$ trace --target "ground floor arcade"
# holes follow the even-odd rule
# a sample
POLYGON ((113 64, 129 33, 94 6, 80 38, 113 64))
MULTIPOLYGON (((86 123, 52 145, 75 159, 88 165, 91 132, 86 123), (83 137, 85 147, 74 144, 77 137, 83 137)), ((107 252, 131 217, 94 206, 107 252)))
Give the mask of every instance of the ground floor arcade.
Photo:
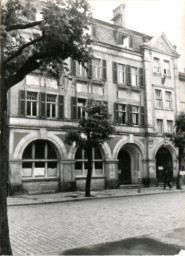
MULTIPOLYGON (((74 145, 70 146, 64 143, 65 139, 65 132, 50 131, 44 128, 36 130, 11 129, 10 136, 10 170, 9 175, 10 193, 38 193, 77 190, 84 190, 87 171, 87 159, 86 152, 74 145)), ((108 188, 117 188, 121 185, 138 184, 138 177, 144 185, 148 185, 155 186, 160 184, 163 180, 163 169, 169 168, 172 182, 177 177, 178 169, 177 152, 171 142, 161 137, 145 137, 140 135, 126 134, 113 136, 109 142, 105 142, 99 149, 94 149, 92 157, 93 161, 93 168, 91 188, 95 190, 100 190, 108 188)))

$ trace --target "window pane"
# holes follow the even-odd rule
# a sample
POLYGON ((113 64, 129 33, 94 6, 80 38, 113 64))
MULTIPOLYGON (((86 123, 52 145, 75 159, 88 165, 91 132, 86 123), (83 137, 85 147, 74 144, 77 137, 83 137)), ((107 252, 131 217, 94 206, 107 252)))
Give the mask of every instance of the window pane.
POLYGON ((48 167, 47 171, 48 173, 48 177, 55 176, 57 176, 57 162, 48 162, 48 167))
POLYGON ((47 104, 47 117, 50 117, 50 104, 47 104))
POLYGON ((25 159, 32 159, 32 149, 33 143, 32 143, 28 145, 24 151, 23 156, 22 158, 25 159))
POLYGON ((82 162, 76 162, 75 165, 75 170, 82 170, 82 162))
POLYGON ((31 102, 27 102, 27 115, 31 115, 31 102))
POLYGON ((55 112, 56 108, 54 104, 52 104, 52 105, 52 117, 56 117, 56 110, 55 112))
POLYGON ((50 143, 47 144, 48 148, 48 154, 47 158, 50 159, 57 159, 57 156, 55 151, 53 147, 52 148, 52 144, 51 146, 50 143))
POLYGON ((32 102, 32 115, 35 116, 37 115, 37 103, 36 102, 32 102))
POLYGON ((45 157, 45 141, 41 140, 37 141, 35 143, 35 159, 44 159, 45 157))
POLYGON ((22 167, 22 168, 27 169, 33 168, 32 167, 32 162, 23 162, 22 167))
POLYGON ((94 153, 94 158, 97 159, 102 159, 102 155, 100 150, 98 149, 94 149, 95 155, 94 153))
POLYGON ((95 162, 95 169, 102 169, 103 167, 103 163, 101 162, 95 162))
POLYGON ((95 169, 95 175, 98 175, 96 176, 101 175, 102 177, 103 173, 103 169, 95 169))
POLYGON ((38 168, 45 168, 45 162, 35 162, 35 167, 38 168))
POLYGON ((84 162, 84 169, 86 169, 87 171, 88 167, 88 162, 84 162))
POLYGON ((78 148, 75 155, 75 159, 82 159, 82 149, 80 148, 78 148))
POLYGON ((32 162, 26 162, 22 164, 22 177, 32 177, 32 162))

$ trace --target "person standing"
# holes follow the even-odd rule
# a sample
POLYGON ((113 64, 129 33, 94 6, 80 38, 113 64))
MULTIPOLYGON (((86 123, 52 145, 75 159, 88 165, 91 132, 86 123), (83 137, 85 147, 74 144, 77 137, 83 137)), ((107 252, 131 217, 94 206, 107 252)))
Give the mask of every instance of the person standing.
POLYGON ((164 169, 164 190, 166 188, 166 184, 170 187, 168 188, 172 188, 172 187, 170 183, 169 171, 166 167, 166 169, 164 169))

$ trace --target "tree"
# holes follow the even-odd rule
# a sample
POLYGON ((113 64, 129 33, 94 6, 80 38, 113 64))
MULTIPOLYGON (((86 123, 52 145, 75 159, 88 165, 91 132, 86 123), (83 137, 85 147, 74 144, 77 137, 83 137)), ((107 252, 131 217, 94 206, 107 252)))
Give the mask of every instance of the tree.
POLYGON ((107 106, 105 103, 101 103, 89 100, 86 107, 84 109, 83 116, 80 118, 78 127, 75 131, 74 129, 67 132, 65 141, 70 145, 75 142, 77 147, 79 147, 85 150, 87 154, 88 164, 88 169, 87 173, 86 182, 85 196, 90 198, 90 191, 92 171, 92 152, 93 148, 99 148, 103 142, 109 140, 111 134, 115 131, 111 124, 110 119, 110 115, 108 112, 107 106))
POLYGON ((177 178, 177 189, 182 189, 181 178, 180 171, 182 170, 183 160, 184 162, 185 146, 185 113, 180 113, 182 114, 178 115, 175 121, 175 132, 172 137, 172 141, 176 148, 177 146, 178 150, 178 156, 179 166, 179 170, 177 178))
POLYGON ((3 2, 1 9, 1 76, 0 125, 1 136, 0 137, 0 228, 0 254, 8 255, 12 254, 9 238, 9 233, 7 213, 7 204, 6 197, 8 178, 8 156, 9 134, 8 127, 7 104, 7 93, 10 88, 24 79, 27 74, 37 69, 55 77, 59 83, 60 76, 68 70, 65 60, 70 57, 84 65, 88 60, 90 56, 90 49, 91 41, 88 33, 86 33, 91 15, 90 7, 86 0, 53 0, 40 2, 31 0, 9 0, 3 2), (41 6, 40 19, 36 19, 37 15, 37 11, 41 6))

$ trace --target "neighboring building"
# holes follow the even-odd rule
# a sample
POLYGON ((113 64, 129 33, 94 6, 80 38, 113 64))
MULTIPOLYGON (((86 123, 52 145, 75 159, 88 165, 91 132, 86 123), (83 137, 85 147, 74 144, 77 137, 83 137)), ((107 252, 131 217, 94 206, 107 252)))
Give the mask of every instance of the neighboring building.
POLYGON ((110 141, 104 143, 100 149, 93 152, 93 166, 92 189, 116 188, 122 185, 138 183, 138 176, 141 176, 142 182, 146 185, 150 179, 150 185, 158 185, 162 180, 162 169, 169 167, 172 179, 176 178, 178 171, 177 151, 169 140, 169 136, 173 131, 174 122, 177 111, 177 92, 178 74, 177 60, 179 55, 163 33, 153 38, 144 34, 125 28, 125 5, 121 5, 113 11, 114 25, 94 18, 91 27, 91 34, 96 43, 93 49, 95 58, 89 65, 89 70, 88 74, 82 66, 72 60, 70 62, 72 80, 62 77, 59 86, 53 79, 42 76, 36 72, 27 76, 23 81, 12 88, 9 93, 10 125, 10 185, 12 194, 20 191, 27 193, 34 193, 74 190, 84 189, 87 170, 86 163, 87 159, 84 151, 65 144, 65 135, 66 129, 78 126, 78 119, 84 114, 83 109, 88 98, 108 102, 108 109, 115 123, 116 132, 110 141))

